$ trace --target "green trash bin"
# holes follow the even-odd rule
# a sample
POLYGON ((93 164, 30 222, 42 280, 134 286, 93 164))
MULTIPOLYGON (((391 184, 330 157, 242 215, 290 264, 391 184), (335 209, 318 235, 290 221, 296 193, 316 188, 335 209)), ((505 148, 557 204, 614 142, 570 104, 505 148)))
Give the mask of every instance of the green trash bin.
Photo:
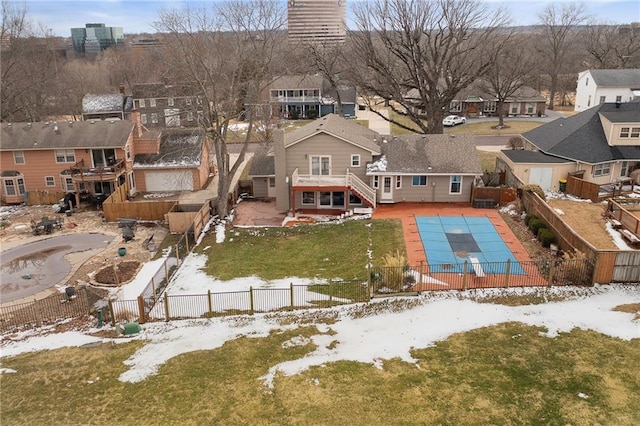
POLYGON ((141 329, 140 325, 136 322, 132 322, 124 324, 124 334, 126 335, 130 335, 140 333, 141 329))
POLYGON ((567 180, 565 179, 560 179, 559 182, 559 191, 564 193, 566 190, 567 180))

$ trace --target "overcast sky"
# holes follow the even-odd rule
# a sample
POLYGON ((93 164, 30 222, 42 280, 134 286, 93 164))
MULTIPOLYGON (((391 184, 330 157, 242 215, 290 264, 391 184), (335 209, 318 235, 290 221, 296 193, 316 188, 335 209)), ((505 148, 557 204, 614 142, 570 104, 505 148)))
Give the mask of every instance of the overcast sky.
MULTIPOLYGON (((158 12, 163 9, 183 8, 185 5, 200 6, 219 0, 202 1, 198 0, 36 0, 27 0, 28 14, 33 23, 40 24, 45 28, 50 29, 55 36, 70 37, 70 29, 74 27, 83 27, 87 23, 103 23, 109 26, 122 27, 125 33, 155 32, 152 23, 158 19, 158 12)), ((588 0, 583 2, 586 6, 588 13, 598 19, 614 23, 627 23, 640 20, 640 2, 636 0, 588 0)), ((527 25, 536 23, 538 15, 551 0, 542 0, 528 1, 514 0, 506 2, 502 0, 480 0, 494 7, 505 5, 511 12, 517 25, 527 25)), ((347 0, 348 7, 355 2, 368 0, 347 0)), ((568 0, 555 0, 560 4, 568 0)), ((15 0, 21 4, 21 0, 15 0)))

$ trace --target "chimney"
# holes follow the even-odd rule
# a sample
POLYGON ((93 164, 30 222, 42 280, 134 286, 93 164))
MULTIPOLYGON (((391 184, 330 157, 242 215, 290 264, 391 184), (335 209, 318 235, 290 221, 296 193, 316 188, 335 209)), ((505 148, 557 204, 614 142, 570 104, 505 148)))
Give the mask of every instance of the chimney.
POLYGON ((139 138, 141 137, 143 132, 142 127, 142 125, 140 119, 140 112, 134 109, 131 113, 131 120, 133 121, 134 125, 134 138, 139 138))

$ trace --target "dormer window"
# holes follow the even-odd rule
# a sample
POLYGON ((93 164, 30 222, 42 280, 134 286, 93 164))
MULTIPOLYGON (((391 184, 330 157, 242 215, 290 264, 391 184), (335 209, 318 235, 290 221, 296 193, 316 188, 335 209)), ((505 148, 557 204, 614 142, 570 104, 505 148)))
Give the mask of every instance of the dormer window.
POLYGON ((585 86, 588 86, 589 82, 589 78, 587 77, 586 79, 585 86))

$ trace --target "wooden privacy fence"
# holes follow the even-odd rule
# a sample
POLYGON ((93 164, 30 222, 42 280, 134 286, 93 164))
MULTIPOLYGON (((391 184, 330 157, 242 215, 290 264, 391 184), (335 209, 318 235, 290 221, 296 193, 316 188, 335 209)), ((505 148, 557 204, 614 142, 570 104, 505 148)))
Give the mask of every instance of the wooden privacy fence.
POLYGON ((636 250, 599 250, 584 239, 562 220, 560 216, 543 200, 535 193, 523 191, 521 200, 527 213, 535 215, 543 219, 556 237, 559 247, 567 252, 576 251, 582 253, 594 262, 594 271, 591 283, 607 284, 615 282, 621 282, 636 283, 640 282, 640 251, 636 250))
POLYGON ((30 206, 37 205, 43 205, 58 204, 59 200, 65 197, 66 193, 62 191, 28 191, 26 203, 30 206))
POLYGON ((193 228, 193 231, 196 241, 205 225, 209 220, 211 216, 210 212, 211 210, 209 204, 205 203, 198 212, 189 212, 171 211, 165 215, 165 220, 169 227, 169 231, 172 233, 184 233, 193 228))
POLYGON ((64 319, 75 318, 81 317, 90 313, 93 307, 89 302, 87 292, 85 288, 79 288, 74 296, 70 298, 64 293, 57 293, 42 299, 32 302, 16 304, 0 308, 0 332, 7 332, 19 329, 25 329, 54 323, 64 319))
POLYGON ((147 201, 145 202, 128 202, 104 203, 102 207, 104 216, 107 222, 114 222, 122 218, 128 218, 140 220, 155 221, 164 221, 165 215, 169 212, 177 210, 177 201, 147 201))
POLYGON ((478 201, 485 201, 492 200, 490 207, 494 207, 496 205, 506 205, 518 199, 517 188, 505 187, 478 187, 474 186, 472 189, 471 204, 475 207, 478 201))
POLYGON ((633 211, 640 211, 640 200, 620 199, 608 199, 606 211, 608 217, 614 219, 619 222, 621 227, 628 230, 638 237, 640 238, 640 217, 635 215, 633 211))
POLYGON ((596 203, 599 201, 600 186, 597 184, 583 180, 574 176, 568 176, 566 189, 566 193, 581 198, 590 200, 596 203))

